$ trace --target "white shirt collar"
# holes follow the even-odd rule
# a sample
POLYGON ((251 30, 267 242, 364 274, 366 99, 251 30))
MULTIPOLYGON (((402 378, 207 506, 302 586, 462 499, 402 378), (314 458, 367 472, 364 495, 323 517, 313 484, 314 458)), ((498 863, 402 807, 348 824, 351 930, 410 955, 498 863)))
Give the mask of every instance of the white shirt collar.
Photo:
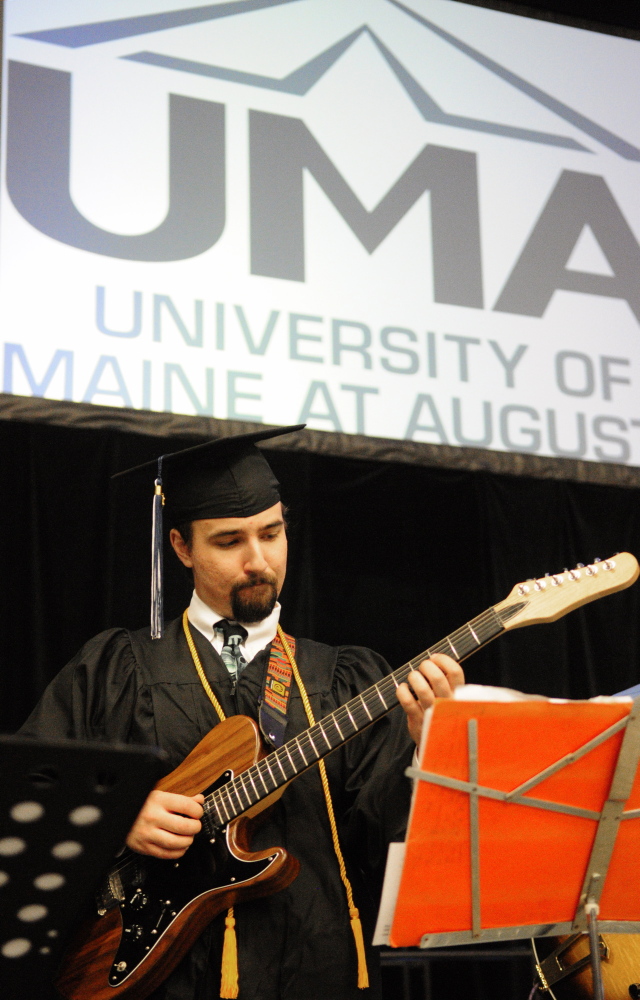
MULTIPOLYGON (((244 625, 248 633, 246 640, 240 645, 245 659, 249 662, 272 641, 276 634, 281 607, 278 601, 268 617, 257 623, 244 625)), ((198 596, 194 589, 188 611, 189 622, 203 634, 219 654, 222 650, 223 640, 222 636, 213 630, 215 623, 225 616, 212 609, 198 596)))

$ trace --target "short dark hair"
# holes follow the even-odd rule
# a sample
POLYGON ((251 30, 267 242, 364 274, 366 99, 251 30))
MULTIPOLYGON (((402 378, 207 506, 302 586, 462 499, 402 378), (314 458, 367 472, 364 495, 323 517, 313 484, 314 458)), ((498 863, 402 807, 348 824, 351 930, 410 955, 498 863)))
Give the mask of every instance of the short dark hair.
MULTIPOLYGON (((176 529, 179 533, 188 549, 191 547, 193 540, 193 521, 188 521, 176 526, 176 529)), ((288 513, 288 508, 282 503, 282 511, 285 529, 288 525, 287 517, 288 513)))
POLYGON ((190 548, 193 540, 193 521, 188 521, 176 526, 176 530, 178 531, 187 547, 190 548))

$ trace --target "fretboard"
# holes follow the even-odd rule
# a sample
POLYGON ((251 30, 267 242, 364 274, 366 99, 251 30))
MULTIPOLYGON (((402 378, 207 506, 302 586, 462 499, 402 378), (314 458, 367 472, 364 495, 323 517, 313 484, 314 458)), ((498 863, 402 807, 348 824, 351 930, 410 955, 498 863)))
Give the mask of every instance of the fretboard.
POLYGON ((385 677, 246 770, 207 796, 204 805, 204 826, 212 833, 247 810, 309 768, 397 706, 396 689, 421 662, 436 653, 445 653, 460 662, 498 636, 504 629, 504 624, 522 608, 522 603, 498 610, 492 607, 385 677))

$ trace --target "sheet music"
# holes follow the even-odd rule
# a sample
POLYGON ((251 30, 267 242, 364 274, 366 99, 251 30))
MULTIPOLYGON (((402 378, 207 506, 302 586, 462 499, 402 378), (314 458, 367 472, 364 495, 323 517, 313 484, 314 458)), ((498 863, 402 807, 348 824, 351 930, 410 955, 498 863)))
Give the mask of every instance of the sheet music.
POLYGON ((374 946, 388 945, 388 939, 393 920, 404 860, 406 846, 404 842, 393 842, 389 846, 381 901, 373 941, 374 946))

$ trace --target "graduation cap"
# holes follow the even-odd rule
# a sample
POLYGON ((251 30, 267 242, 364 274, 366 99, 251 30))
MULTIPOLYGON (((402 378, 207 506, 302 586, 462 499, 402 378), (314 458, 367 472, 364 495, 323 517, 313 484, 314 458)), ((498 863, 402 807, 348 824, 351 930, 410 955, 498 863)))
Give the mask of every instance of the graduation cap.
POLYGON ((152 534, 151 638, 161 638, 163 634, 162 548, 162 508, 165 503, 169 524, 175 528, 194 520, 227 517, 249 517, 270 508, 280 500, 279 483, 261 451, 256 446, 256 442, 301 430, 306 425, 298 424, 215 439, 175 452, 162 455, 157 459, 117 473, 112 478, 152 470, 156 473, 153 503, 152 534))

